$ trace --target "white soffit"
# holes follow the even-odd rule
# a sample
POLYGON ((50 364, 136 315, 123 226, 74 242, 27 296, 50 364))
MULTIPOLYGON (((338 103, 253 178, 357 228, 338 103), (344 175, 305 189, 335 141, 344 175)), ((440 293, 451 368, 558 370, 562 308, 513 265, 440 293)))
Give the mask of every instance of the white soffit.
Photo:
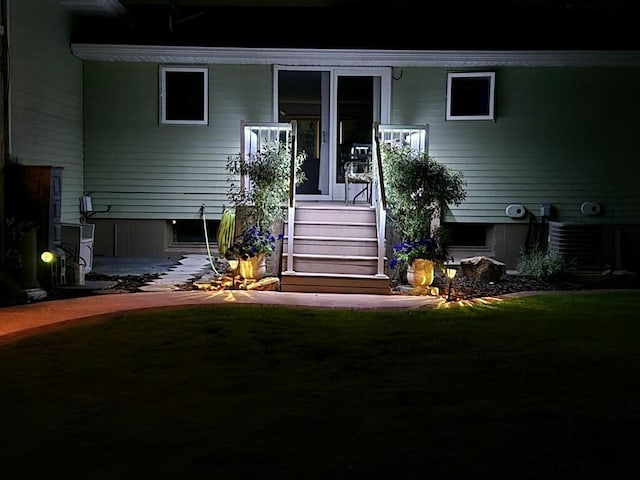
POLYGON ((60 4, 69 10, 77 12, 81 14, 112 15, 117 15, 125 13, 125 9, 119 0, 60 0, 60 4))
POLYGON ((208 64, 277 64, 297 66, 383 66, 406 67, 491 67, 497 66, 516 67, 595 67, 640 66, 640 51, 510 51, 420 50, 308 49, 200 47, 137 45, 96 44, 74 43, 71 47, 72 53, 78 58, 89 61, 169 63, 208 64))

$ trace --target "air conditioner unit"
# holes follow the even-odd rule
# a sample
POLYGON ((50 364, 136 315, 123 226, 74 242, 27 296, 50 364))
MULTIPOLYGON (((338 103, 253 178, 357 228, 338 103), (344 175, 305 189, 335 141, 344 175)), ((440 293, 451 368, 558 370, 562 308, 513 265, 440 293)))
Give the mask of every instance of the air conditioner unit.
POLYGON ((87 223, 61 223, 61 247, 67 256, 67 268, 72 270, 73 281, 75 285, 84 285, 84 276, 92 270, 93 256, 93 248, 95 225, 87 223))
POLYGON ((560 254, 566 261, 571 262, 574 267, 579 271, 597 271, 602 269, 603 234, 601 225, 595 224, 590 224, 555 222, 549 222, 548 249, 549 252, 560 254))

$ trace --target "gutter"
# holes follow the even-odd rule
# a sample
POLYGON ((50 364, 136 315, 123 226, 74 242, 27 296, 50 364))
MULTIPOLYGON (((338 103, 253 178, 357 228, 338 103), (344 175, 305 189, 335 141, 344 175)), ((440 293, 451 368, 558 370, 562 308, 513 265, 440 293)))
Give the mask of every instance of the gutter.
POLYGON ((84 61, 152 63, 225 64, 277 64, 295 66, 341 66, 447 67, 451 68, 502 67, 640 67, 640 50, 577 50, 573 51, 525 50, 520 51, 512 50, 404 50, 261 48, 176 46, 71 43, 71 51, 74 56, 84 61))

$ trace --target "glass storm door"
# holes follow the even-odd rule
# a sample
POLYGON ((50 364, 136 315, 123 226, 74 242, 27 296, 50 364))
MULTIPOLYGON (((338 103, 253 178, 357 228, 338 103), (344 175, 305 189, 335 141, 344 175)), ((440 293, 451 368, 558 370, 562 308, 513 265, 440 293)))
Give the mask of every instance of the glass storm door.
POLYGON ((277 90, 277 111, 274 116, 277 122, 298 121, 298 150, 308 153, 304 168, 306 179, 296 190, 297 197, 302 200, 344 200, 344 165, 354 143, 371 145, 373 121, 388 123, 390 80, 390 68, 369 68, 293 69, 289 67, 276 67, 275 71, 277 90))

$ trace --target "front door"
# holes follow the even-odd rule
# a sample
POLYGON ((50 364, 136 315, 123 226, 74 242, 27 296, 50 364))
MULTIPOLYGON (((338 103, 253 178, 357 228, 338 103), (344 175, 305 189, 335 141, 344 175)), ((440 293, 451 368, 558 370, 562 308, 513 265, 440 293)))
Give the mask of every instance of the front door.
POLYGON ((297 187, 296 196, 302 200, 344 200, 344 166, 354 144, 372 144, 372 122, 388 123, 390 80, 390 68, 311 68, 275 67, 276 98, 274 119, 279 122, 298 121, 298 149, 308 153, 304 168, 306 181, 297 187))

